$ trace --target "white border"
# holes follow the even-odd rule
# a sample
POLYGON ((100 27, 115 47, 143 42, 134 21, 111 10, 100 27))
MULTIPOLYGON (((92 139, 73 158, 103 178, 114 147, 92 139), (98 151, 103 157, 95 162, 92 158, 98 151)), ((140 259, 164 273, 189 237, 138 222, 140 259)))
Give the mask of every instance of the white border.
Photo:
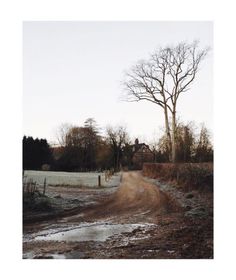
POLYGON ((185 0, 171 1, 127 1, 122 0, 118 1, 72 1, 50 0, 32 1, 10 1, 5 0, 0 3, 1 37, 0 51, 1 121, 1 175, 2 189, 1 196, 1 273, 5 279, 14 279, 14 277, 26 279, 71 279, 76 277, 84 279, 96 278, 109 279, 145 279, 152 278, 177 279, 212 279, 216 278, 235 279, 234 260, 235 244, 234 239, 235 235, 234 222, 235 189, 234 174, 235 159, 234 116, 235 109, 234 102, 236 93, 233 84, 235 77, 235 52, 236 48, 235 39, 235 10, 232 1, 223 1, 221 6, 215 1, 189 1, 185 0), (215 26, 215 126, 214 136, 216 167, 215 176, 215 260, 157 260, 143 261, 139 260, 125 261, 74 260, 70 261, 30 260, 21 260, 21 203, 21 192, 20 188, 21 172, 22 100, 22 23, 26 20, 180 20, 214 20, 215 26))

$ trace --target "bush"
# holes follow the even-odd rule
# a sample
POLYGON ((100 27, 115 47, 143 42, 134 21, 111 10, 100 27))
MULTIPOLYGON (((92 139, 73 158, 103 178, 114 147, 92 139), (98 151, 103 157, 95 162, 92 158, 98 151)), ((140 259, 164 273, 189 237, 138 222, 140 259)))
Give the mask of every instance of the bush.
POLYGON ((24 211, 28 210, 37 211, 47 211, 52 209, 52 204, 50 198, 49 198, 43 194, 40 193, 37 188, 36 182, 31 179, 27 180, 27 179, 26 175, 23 179, 23 209, 24 211))
POLYGON ((26 211, 26 210, 37 211, 43 212, 44 211, 52 210, 52 206, 51 199, 39 193, 35 193, 33 197, 30 193, 24 193, 23 198, 23 210, 26 211))
POLYGON ((144 163, 143 168, 143 175, 149 177, 157 179, 162 179, 162 180, 175 182, 178 185, 189 189, 194 188, 205 190, 213 190, 213 163, 180 163, 176 164, 166 163, 144 163))
POLYGON ((44 171, 50 171, 50 165, 48 164, 44 164, 41 166, 41 170, 44 171))

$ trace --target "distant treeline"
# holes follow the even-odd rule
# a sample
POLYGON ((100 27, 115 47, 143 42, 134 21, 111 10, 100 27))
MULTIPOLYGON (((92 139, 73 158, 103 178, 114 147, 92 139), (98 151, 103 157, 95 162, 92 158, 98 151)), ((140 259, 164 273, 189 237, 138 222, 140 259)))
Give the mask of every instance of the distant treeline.
MULTIPOLYGON (((196 128, 194 123, 190 122, 188 124, 178 123, 175 134, 176 150, 176 162, 213 162, 213 146, 210 138, 210 133, 203 123, 201 126, 200 132, 196 134, 196 128)), ((171 162, 171 152, 169 149, 168 140, 165 134, 159 139, 155 149, 156 158, 156 162, 171 162)))
POLYGON ((40 170, 44 164, 52 165, 54 162, 53 153, 46 139, 37 139, 39 138, 34 139, 33 137, 28 137, 24 136, 23 139, 23 169, 26 170, 24 169, 40 170))
MULTIPOLYGON (((119 170, 121 166, 130 169, 136 169, 133 160, 134 150, 128 134, 125 128, 121 126, 115 127, 107 127, 106 132, 106 136, 101 136, 96 122, 91 118, 86 120, 83 126, 74 126, 66 124, 61 125, 58 131, 58 141, 59 145, 51 148, 46 139, 41 139, 23 136, 23 169, 41 170, 76 171, 89 171, 111 169, 119 170)), ((177 148, 177 162, 209 162, 213 161, 213 149, 208 131, 203 125, 198 136, 194 131, 194 126, 190 124, 186 125, 180 123, 177 128, 176 138, 177 148)), ((162 136, 158 142, 149 147, 153 154, 153 162, 170 162, 170 154, 165 136, 162 136)))
POLYGON ((128 135, 124 127, 111 128, 113 127, 107 127, 107 137, 102 137, 99 132, 96 122, 91 118, 86 120, 83 126, 74 126, 66 124, 62 124, 58 129, 57 138, 59 145, 55 147, 49 147, 49 145, 45 139, 34 139, 31 137, 23 137, 23 169, 39 169, 44 168, 50 165, 50 170, 67 171, 87 171, 102 170, 114 168, 115 170, 119 169, 122 162, 123 154, 123 150, 128 141, 127 137, 128 135))

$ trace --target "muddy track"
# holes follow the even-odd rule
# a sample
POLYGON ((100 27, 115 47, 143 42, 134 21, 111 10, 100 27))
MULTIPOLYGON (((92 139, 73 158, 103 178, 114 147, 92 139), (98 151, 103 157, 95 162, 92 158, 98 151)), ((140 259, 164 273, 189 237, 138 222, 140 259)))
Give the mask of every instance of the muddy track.
POLYGON ((121 182, 115 193, 106 196, 102 195, 97 201, 96 205, 82 206, 81 205, 67 209, 62 209, 51 212, 41 213, 34 215, 25 215, 23 218, 24 225, 34 224, 36 222, 43 222, 58 219, 66 218, 76 221, 76 215, 83 213, 83 221, 107 218, 111 218, 115 219, 119 217, 127 215, 128 216, 141 213, 148 213, 149 218, 162 214, 174 212, 181 212, 181 208, 178 203, 171 198, 165 193, 159 189, 159 187, 145 180, 142 176, 140 172, 132 171, 134 172, 123 172, 121 182))
POLYGON ((102 201, 96 206, 92 209, 87 212, 86 215, 88 217, 104 218, 113 216, 113 217, 122 215, 127 214, 131 215, 145 212, 151 215, 155 216, 161 214, 173 212, 177 211, 181 211, 181 207, 174 201, 164 192, 160 191, 159 187, 153 184, 146 181, 142 176, 140 172, 125 172, 123 174, 121 183, 117 191, 109 197, 106 201, 102 201))
POLYGON ((56 211, 51 213, 46 213, 48 212, 44 213, 46 214, 40 213, 37 215, 23 217, 23 223, 28 225, 33 224, 36 222, 48 221, 58 219, 67 217, 78 214, 79 213, 88 208, 88 207, 81 208, 83 207, 79 206, 78 207, 74 207, 69 209, 65 209, 60 211, 56 211))
MULTIPOLYGON (((92 195, 87 196, 92 190, 83 190, 82 195, 80 190, 75 190, 69 195, 79 200, 84 196, 87 202, 96 201, 96 204, 90 204, 85 207, 68 210, 51 220, 45 220, 30 224, 24 224, 23 258, 30 258, 135 258, 213 258, 213 221, 211 215, 196 216, 192 218, 185 215, 186 210, 174 196, 165 191, 161 191, 159 186, 143 177, 140 172, 124 172, 120 185, 111 192, 107 189, 104 193, 99 190, 92 195)), ((203 203, 208 197, 203 194, 203 203)), ((67 197, 65 192, 62 197, 67 197)), ((183 193, 183 197, 187 196, 183 193)))

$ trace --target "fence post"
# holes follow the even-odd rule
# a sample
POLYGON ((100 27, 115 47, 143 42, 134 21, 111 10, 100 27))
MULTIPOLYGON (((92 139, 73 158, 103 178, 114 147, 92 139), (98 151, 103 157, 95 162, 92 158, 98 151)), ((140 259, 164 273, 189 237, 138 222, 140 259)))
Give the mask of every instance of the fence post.
POLYGON ((45 176, 44 183, 43 195, 45 195, 46 189, 46 178, 45 176))
POLYGON ((98 185, 100 188, 101 184, 101 175, 98 175, 98 185))

